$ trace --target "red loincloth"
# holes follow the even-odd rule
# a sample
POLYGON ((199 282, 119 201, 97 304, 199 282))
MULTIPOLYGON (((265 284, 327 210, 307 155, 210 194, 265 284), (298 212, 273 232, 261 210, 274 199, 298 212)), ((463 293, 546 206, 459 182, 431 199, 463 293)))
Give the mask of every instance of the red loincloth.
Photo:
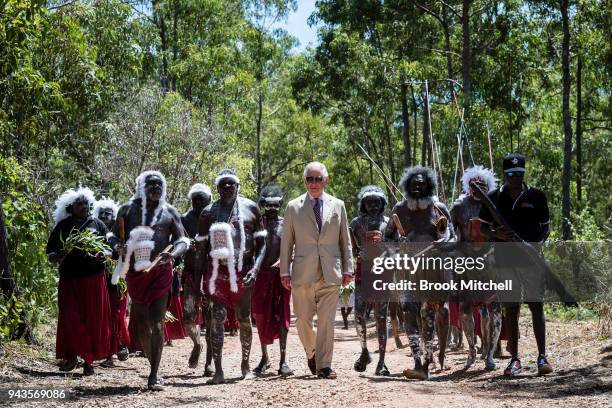
POLYGON ((460 329, 461 327, 460 307, 460 303, 455 301, 449 301, 448 305, 449 311, 449 315, 450 325, 452 326, 460 329))
POLYGON ((61 359, 72 359, 78 356, 84 359, 86 363, 92 364, 94 360, 98 360, 108 357, 110 353, 111 338, 110 327, 110 307, 105 274, 103 270, 98 274, 81 278, 67 278, 60 275, 58 290, 58 317, 56 341, 56 358, 61 359))
POLYGON ((114 292, 109 293, 110 309, 111 320, 110 318, 111 343, 110 350, 112 354, 117 353, 121 347, 125 346, 127 347, 130 343, 130 335, 126 323, 126 312, 128 300, 126 292, 123 296, 120 293, 114 292))
POLYGON ((242 296, 246 288, 243 282, 243 277, 253 267, 250 265, 244 266, 242 271, 237 271, 237 281, 238 291, 235 293, 230 290, 229 272, 226 265, 219 265, 218 270, 218 275, 215 283, 216 287, 214 295, 209 293, 209 279, 211 279, 213 267, 211 262, 209 262, 208 273, 204 283, 205 293, 211 297, 211 299, 220 303, 229 308, 235 306, 242 296))
POLYGON ((132 269, 126 274, 126 279, 129 295, 133 302, 138 303, 144 303, 148 305, 171 291, 172 287, 173 276, 172 272, 173 262, 169 261, 157 266, 148 272, 137 272, 132 269))
POLYGON ((168 311, 177 319, 173 322, 166 322, 164 325, 164 336, 166 341, 171 340, 182 339, 186 337, 183 325, 183 308, 180 296, 171 296, 171 303, 168 309, 168 311))
POLYGON ((137 328, 137 324, 135 316, 134 307, 133 302, 131 305, 130 312, 128 328, 130 338, 129 349, 130 353, 134 353, 143 350, 141 345, 137 328))
POLYGON ((355 264, 355 284, 356 286, 360 286, 361 282, 361 259, 358 257, 355 264))
POLYGON ((261 344, 272 344, 274 340, 279 338, 280 333, 278 328, 283 327, 288 330, 290 323, 290 305, 291 291, 284 288, 281 283, 279 267, 270 267, 266 268, 262 267, 257 276, 252 293, 251 308, 253 314, 255 318, 257 330, 261 344))

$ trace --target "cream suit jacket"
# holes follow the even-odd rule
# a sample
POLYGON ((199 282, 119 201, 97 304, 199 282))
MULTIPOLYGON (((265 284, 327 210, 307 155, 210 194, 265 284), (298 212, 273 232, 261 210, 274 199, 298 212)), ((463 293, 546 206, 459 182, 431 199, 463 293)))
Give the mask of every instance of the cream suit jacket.
POLYGON ((344 202, 328 194, 323 194, 323 203, 322 226, 319 233, 312 204, 306 193, 289 202, 284 215, 280 260, 280 276, 291 276, 292 285, 309 285, 317 282, 319 262, 326 283, 337 285, 341 284, 343 274, 353 275, 353 261, 347 216, 344 202), (292 260, 292 254, 294 258, 290 274, 290 264, 292 260))

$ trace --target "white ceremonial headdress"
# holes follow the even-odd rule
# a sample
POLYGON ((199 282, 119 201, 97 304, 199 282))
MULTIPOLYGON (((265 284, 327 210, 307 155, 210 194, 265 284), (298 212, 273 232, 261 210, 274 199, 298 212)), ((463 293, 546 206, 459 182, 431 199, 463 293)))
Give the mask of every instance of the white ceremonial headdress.
POLYGON ((61 194, 55 202, 55 209, 53 213, 53 217, 56 225, 61 221, 71 216, 71 214, 67 212, 67 207, 73 204, 78 199, 82 197, 86 199, 91 207, 96 200, 94 194, 91 189, 84 187, 80 187, 77 189, 70 189, 61 194))

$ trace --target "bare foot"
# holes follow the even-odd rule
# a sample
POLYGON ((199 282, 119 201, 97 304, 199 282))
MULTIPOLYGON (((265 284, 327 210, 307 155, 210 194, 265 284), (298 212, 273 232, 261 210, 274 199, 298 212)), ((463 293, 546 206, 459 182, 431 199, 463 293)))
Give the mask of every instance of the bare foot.
POLYGON ((205 367, 203 376, 206 377, 212 377, 215 373, 215 372, 210 364, 206 364, 205 367))
POLYGON ((294 373, 289 367, 286 363, 282 363, 279 368, 278 373, 281 377, 287 377, 293 375, 294 373))
POLYGON ((265 371, 271 367, 271 365, 268 358, 266 357, 262 357, 262 358, 258 365, 254 368, 253 372, 256 374, 261 374, 265 373, 265 371))
POLYGON ((161 377, 157 378, 149 378, 148 381, 147 388, 151 391, 162 391, 166 388, 163 385, 163 381, 161 377))
POLYGON ((197 368, 197 367, 199 363, 199 359, 203 345, 201 344, 195 344, 193 347, 192 351, 189 358, 188 363, 189 368, 197 368))
POLYGON ((213 377, 213 378, 207 381, 207 384, 212 385, 216 385, 225 383, 224 375, 223 371, 218 371, 217 373, 216 371, 213 377))

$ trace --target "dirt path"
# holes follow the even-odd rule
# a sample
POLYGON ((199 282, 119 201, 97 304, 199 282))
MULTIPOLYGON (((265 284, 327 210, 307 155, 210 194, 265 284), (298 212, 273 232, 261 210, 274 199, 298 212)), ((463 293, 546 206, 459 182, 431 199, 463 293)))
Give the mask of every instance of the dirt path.
MULTIPOLYGON (((373 375, 378 354, 372 353, 373 362, 364 374, 351 370, 360 350, 354 329, 346 331, 341 328, 341 316, 337 313, 334 367, 338 374, 338 380, 319 380, 310 375, 295 327, 291 328, 288 349, 288 362, 297 374, 287 380, 277 377, 278 344, 269 347, 274 368, 262 377, 247 381, 240 381, 240 350, 238 337, 226 337, 224 356, 224 369, 228 384, 214 386, 206 385, 206 379, 201 375, 203 368, 187 369, 187 361, 191 348, 190 340, 174 341, 174 347, 165 347, 160 370, 167 386, 164 392, 149 392, 145 389, 148 365, 144 358, 133 357, 111 369, 96 368, 96 376, 83 378, 79 370, 68 374, 61 373, 49 362, 36 361, 25 356, 7 355, 0 363, 0 390, 13 387, 68 388, 71 393, 70 401, 38 402, 36 407, 67 406, 75 407, 88 406, 144 407, 149 406, 197 406, 210 405, 215 407, 290 406, 343 406, 372 407, 413 405, 417 407, 483 407, 512 406, 517 407, 554 406, 591 407, 612 406, 612 341, 597 340, 594 322, 548 323, 548 355, 556 371, 548 377, 537 377, 535 366, 535 344, 528 315, 523 317, 520 346, 524 372, 519 378, 507 379, 500 376, 508 360, 502 358, 495 372, 484 372, 484 363, 480 361, 466 373, 462 371, 465 352, 450 352, 448 364, 451 370, 433 374, 432 380, 420 382, 405 380, 400 373, 410 362, 407 348, 397 350, 393 340, 389 338, 387 364, 392 373, 392 377, 377 377, 373 375)), ((251 365, 255 366, 261 357, 255 328, 251 365)), ((376 350, 375 329, 371 327, 370 350, 376 350)))

